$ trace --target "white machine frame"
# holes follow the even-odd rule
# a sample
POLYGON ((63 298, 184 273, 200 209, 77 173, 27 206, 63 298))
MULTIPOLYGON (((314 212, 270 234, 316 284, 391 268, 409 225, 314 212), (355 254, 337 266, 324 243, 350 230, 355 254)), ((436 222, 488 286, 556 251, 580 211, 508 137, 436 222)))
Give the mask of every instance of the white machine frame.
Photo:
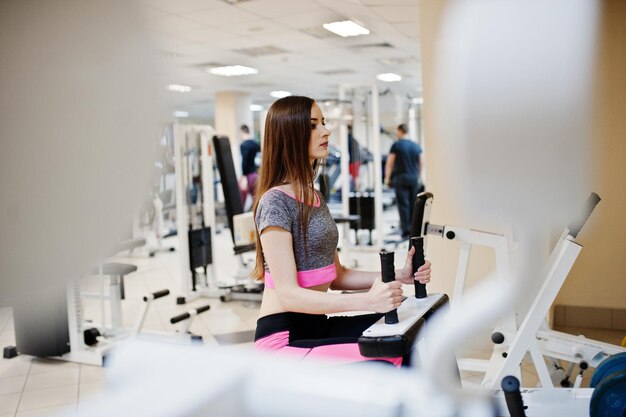
POLYGON ((174 136, 174 146, 176 181, 176 217, 179 242, 180 290, 187 301, 200 297, 219 298, 227 293, 217 281, 215 262, 208 264, 206 281, 197 283, 195 292, 193 290, 189 259, 189 243, 187 239, 187 231, 189 227, 189 219, 188 204, 186 200, 186 189, 187 183, 183 177, 187 170, 185 155, 189 148, 187 144, 187 138, 189 134, 200 135, 200 162, 202 166, 201 172, 203 213, 205 226, 210 227, 211 241, 213 245, 215 241, 216 228, 213 182, 214 184, 212 149, 211 139, 215 133, 214 129, 207 125, 183 125, 175 123, 173 128, 174 136))
MULTIPOLYGON (((347 93, 349 89, 365 88, 369 89, 371 93, 371 115, 370 126, 372 137, 372 150, 374 169, 374 178, 379 178, 382 169, 381 158, 380 137, 379 104, 378 87, 376 83, 366 84, 341 84, 339 88, 339 98, 340 102, 347 100, 347 93)), ((341 196, 342 206, 342 210, 341 214, 346 218, 349 214, 350 175, 348 175, 349 169, 349 158, 343 157, 341 160, 341 172, 346 174, 342 176, 341 196)), ((382 181, 374 180, 374 222, 377 230, 381 230, 383 206, 382 201, 382 181)), ((348 156, 348 132, 346 123, 340 123, 340 146, 342 155, 348 156)), ((350 230, 349 223, 343 223, 343 235, 342 250, 345 245, 347 250, 350 245, 349 242, 350 230)), ((382 237, 378 232, 373 239, 377 246, 382 247, 382 237)))
MULTIPOLYGON (((485 374, 479 387, 497 391, 497 399, 504 405, 504 397, 500 389, 501 380, 508 375, 514 375, 521 381, 521 363, 528 352, 537 373, 541 387, 523 387, 522 392, 525 405, 533 411, 532 415, 545 416, 563 415, 587 417, 593 388, 581 388, 582 374, 577 376, 571 388, 555 386, 566 374, 557 361, 562 360, 574 365, 585 364, 595 369, 606 357, 622 352, 626 352, 626 348, 586 338, 552 330, 548 326, 546 318, 550 308, 579 254, 582 248, 566 227, 549 258, 543 283, 532 304, 519 327, 513 311, 502 319, 494 331, 504 335, 504 342, 494 345, 490 360, 458 358, 459 370, 480 372, 485 374)), ((505 236, 481 231, 464 229, 459 227, 427 224, 424 231, 428 234, 459 241, 461 246, 456 276, 454 297, 452 301, 452 308, 460 302, 466 277, 471 249, 473 245, 490 247, 495 250, 497 275, 499 280, 512 280, 508 244, 505 236)))
MULTIPOLYGON (((98 366, 104 365, 105 357, 119 342, 133 338, 146 338, 157 341, 184 344, 192 343, 194 339, 188 332, 194 318, 198 313, 196 309, 187 312, 189 317, 177 332, 142 332, 149 309, 153 301, 163 296, 169 295, 169 290, 162 290, 155 293, 151 293, 143 297, 144 302, 135 319, 132 327, 128 328, 123 327, 121 297, 121 283, 119 277, 111 277, 108 296, 104 294, 104 289, 101 284, 100 294, 80 292, 80 281, 69 282, 66 291, 68 311, 68 322, 70 351, 60 356, 50 358, 73 362, 98 366), (82 303, 82 298, 99 298, 102 306, 101 322, 99 323, 85 321, 82 303), (98 338, 98 343, 90 347, 85 343, 83 331, 88 328, 96 328, 102 334, 98 338), (110 326, 105 322, 104 301, 109 300, 110 326)), ((99 275, 100 283, 105 282, 101 270, 99 275)))
POLYGON ((132 227, 132 233, 133 239, 144 239, 146 244, 137 250, 131 248, 130 253, 137 252, 145 256, 153 257, 158 252, 163 251, 167 252, 176 250, 173 246, 166 246, 164 243, 165 238, 170 235, 171 230, 165 228, 165 223, 163 210, 164 204, 156 191, 151 199, 155 214, 154 219, 150 225, 142 225, 140 218, 141 205, 133 216, 132 227))
MULTIPOLYGON (((104 357, 114 346, 110 343, 100 344, 93 346, 87 346, 84 342, 83 332, 85 328, 83 323, 85 322, 81 300, 80 290, 77 282, 67 284, 68 327, 69 331, 70 351, 57 358, 62 360, 79 363, 99 366, 103 366, 104 357)), ((119 297, 119 286, 111 285, 110 293, 113 298, 119 297)), ((115 315, 113 312, 117 303, 112 299, 111 303, 112 309, 111 314, 112 322, 116 322, 115 315)))
MULTIPOLYGON (((502 283, 511 281, 512 277, 509 248, 506 236, 494 233, 463 228, 455 226, 441 226, 429 224, 425 226, 425 233, 460 242, 460 250, 453 295, 451 302, 452 308, 456 307, 462 298, 468 271, 470 257, 473 246, 479 246, 491 248, 495 253, 496 271, 497 281, 502 283)), ((485 372, 488 361, 479 359, 467 358, 458 358, 459 369, 463 371, 485 372)), ((512 310, 500 320, 498 328, 507 329, 507 333, 515 333, 517 328, 515 312, 512 310)), ((513 375, 520 379, 521 373, 519 367, 506 375, 513 375)), ((502 345, 495 345, 494 350, 494 356, 498 347, 502 345)), ((498 350, 498 354, 503 353, 498 350)))

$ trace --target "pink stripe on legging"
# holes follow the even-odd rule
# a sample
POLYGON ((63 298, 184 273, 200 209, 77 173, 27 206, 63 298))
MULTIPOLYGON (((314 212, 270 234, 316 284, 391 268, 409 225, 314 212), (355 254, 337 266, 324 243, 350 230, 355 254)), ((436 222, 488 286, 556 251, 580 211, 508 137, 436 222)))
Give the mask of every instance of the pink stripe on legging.
POLYGON ((327 345, 320 346, 312 348, 301 348, 288 346, 289 340, 289 331, 282 331, 265 337, 255 341, 255 348, 262 350, 278 351, 297 357, 310 359, 330 359, 334 362, 345 363, 350 363, 367 361, 372 360, 383 360, 389 362, 398 367, 402 364, 402 357, 388 358, 368 358, 361 355, 359 351, 358 344, 354 343, 327 345))
POLYGON ((289 331, 281 331, 259 339, 254 342, 255 348, 262 350, 278 350, 289 345, 289 331))
POLYGON ((292 357, 303 358, 309 353, 310 349, 308 348, 299 348, 288 346, 289 340, 289 331, 281 331, 257 340, 254 343, 256 349, 267 351, 274 351, 279 352, 282 354, 287 354, 292 357))
POLYGON ((402 357, 386 358, 369 358, 361 355, 357 343, 347 343, 345 344, 341 344, 325 345, 312 348, 307 357, 308 360, 309 358, 316 359, 321 358, 330 359, 344 363, 350 363, 374 360, 381 360, 389 362, 398 367, 400 367, 402 363, 402 357))

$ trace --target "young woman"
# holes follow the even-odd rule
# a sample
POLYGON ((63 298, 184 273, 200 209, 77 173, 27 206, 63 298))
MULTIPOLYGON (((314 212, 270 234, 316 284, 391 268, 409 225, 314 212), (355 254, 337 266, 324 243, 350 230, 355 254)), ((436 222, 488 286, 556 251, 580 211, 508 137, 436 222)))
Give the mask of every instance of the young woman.
MULTIPOLYGON (((321 160, 327 157, 330 132, 326 129, 323 114, 313 99, 300 96, 289 96, 276 101, 270 108, 267 114, 260 173, 257 182, 257 197, 254 207, 257 236, 255 278, 266 283, 255 338, 256 348, 287 351, 302 356, 324 356, 337 357, 349 362, 368 360, 359 354, 357 338, 384 313, 398 307, 402 301, 402 284, 412 284, 414 280, 411 265, 413 250, 408 253, 404 267, 396 272, 396 282, 383 283, 379 272, 367 272, 347 269, 340 264, 337 251, 338 231, 326 204, 314 187, 314 180, 321 160), (327 317, 327 314, 350 311, 373 311, 379 313, 347 317, 327 317), (331 290, 368 290, 355 293, 328 292, 331 290)), ((422 283, 430 282, 430 262, 427 261, 414 276, 422 283)), ((402 358, 388 358, 389 362, 399 365, 402 358)))

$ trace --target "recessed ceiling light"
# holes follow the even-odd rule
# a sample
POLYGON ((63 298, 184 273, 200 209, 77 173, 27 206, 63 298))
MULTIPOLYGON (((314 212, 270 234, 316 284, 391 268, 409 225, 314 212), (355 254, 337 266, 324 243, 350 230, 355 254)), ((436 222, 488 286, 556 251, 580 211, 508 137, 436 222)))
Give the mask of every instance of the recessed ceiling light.
POLYGON ((174 117, 181 118, 185 118, 189 116, 189 112, 185 111, 174 111, 173 114, 174 117))
POLYGON ((269 94, 273 97, 276 98, 281 98, 286 97, 291 95, 291 93, 287 91, 273 91, 269 94))
POLYGON ((230 66, 216 67, 207 69, 208 72, 215 75, 226 76, 228 77, 233 76, 238 76, 258 74, 258 70, 254 68, 238 65, 234 65, 230 66))
POLYGON ((167 87, 168 90, 178 92, 184 93, 185 92, 189 92, 191 91, 191 87, 190 86, 175 84, 169 84, 167 87))
POLYGON ((394 82, 402 80, 402 78, 400 75, 392 73, 385 73, 381 74, 378 74, 376 77, 378 80, 386 82, 394 82))
POLYGON ((261 105, 255 104, 253 104, 249 106, 249 110, 255 112, 261 111, 265 108, 261 105))
POLYGON ((350 20, 345 20, 347 21, 342 21, 323 24, 323 28, 336 34, 343 37, 357 36, 362 35, 366 35, 370 33, 370 31, 364 27, 350 20))

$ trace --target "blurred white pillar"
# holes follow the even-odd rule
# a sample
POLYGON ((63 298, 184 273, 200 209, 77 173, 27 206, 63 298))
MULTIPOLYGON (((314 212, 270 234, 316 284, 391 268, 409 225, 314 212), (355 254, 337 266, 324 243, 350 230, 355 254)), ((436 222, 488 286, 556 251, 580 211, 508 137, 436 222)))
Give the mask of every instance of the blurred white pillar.
POLYGON ((418 127, 418 113, 417 109, 414 105, 410 105, 408 112, 408 120, 409 138, 413 141, 421 145, 421 136, 418 127))
POLYGON ((260 112, 259 113, 259 139, 261 146, 263 146, 263 142, 265 130, 265 124, 268 112, 268 109, 266 109, 260 112))

